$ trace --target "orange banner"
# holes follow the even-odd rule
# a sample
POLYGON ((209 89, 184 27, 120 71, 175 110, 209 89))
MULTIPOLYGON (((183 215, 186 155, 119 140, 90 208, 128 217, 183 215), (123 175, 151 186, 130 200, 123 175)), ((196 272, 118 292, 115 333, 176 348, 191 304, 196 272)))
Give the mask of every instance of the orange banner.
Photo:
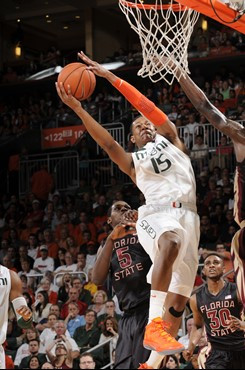
POLYGON ((65 147, 74 145, 79 138, 83 136, 83 135, 86 130, 84 125, 79 125, 81 126, 70 126, 59 128, 47 129, 43 129, 42 132, 42 149, 55 148, 65 147))

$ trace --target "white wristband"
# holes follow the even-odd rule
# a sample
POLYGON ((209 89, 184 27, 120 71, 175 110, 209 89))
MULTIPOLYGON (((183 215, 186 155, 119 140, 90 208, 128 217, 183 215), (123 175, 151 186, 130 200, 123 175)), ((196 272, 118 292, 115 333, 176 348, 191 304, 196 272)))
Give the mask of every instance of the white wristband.
POLYGON ((16 315, 18 321, 21 317, 23 317, 17 313, 16 310, 20 308, 22 306, 26 306, 27 308, 27 303, 24 297, 20 297, 16 298, 11 302, 13 306, 15 315, 16 315))

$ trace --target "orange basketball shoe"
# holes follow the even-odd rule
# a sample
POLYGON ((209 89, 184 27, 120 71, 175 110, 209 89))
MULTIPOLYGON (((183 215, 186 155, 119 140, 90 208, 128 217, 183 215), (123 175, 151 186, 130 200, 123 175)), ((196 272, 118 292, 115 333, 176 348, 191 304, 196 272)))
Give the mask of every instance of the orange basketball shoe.
POLYGON ((143 344, 146 349, 157 351, 160 355, 168 355, 182 352, 186 348, 181 344, 173 338, 166 330, 170 328, 171 324, 164 321, 159 317, 157 317, 150 322, 146 327, 145 332, 143 344))
POLYGON ((148 363, 142 363, 144 364, 139 364, 141 365, 137 368, 140 369, 154 369, 147 364, 148 363))

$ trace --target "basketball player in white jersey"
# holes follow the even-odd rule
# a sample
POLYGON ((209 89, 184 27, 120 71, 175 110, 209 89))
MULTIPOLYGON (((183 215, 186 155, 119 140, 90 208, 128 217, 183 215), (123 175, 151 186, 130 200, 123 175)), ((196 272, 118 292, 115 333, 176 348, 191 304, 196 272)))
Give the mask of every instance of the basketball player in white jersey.
POLYGON ((8 318, 9 304, 11 303, 13 309, 17 318, 17 322, 20 327, 24 329, 28 328, 32 326, 32 312, 28 307, 25 299, 22 294, 22 283, 19 277, 15 272, 8 269, 0 264, 0 369, 5 369, 5 356, 4 351, 2 346, 6 339, 7 328, 8 324, 8 318))
POLYGON ((66 104, 81 118, 89 133, 100 146, 106 151, 109 156, 137 185, 144 195, 146 200, 146 205, 139 208, 139 218, 137 222, 137 231, 140 242, 152 260, 153 268, 150 273, 151 291, 149 319, 144 338, 144 346, 161 354, 181 352, 184 348, 169 333, 176 337, 185 305, 192 292, 198 264, 199 218, 196 212, 196 189, 194 173, 184 145, 178 136, 177 131, 173 123, 169 121, 167 116, 137 90, 132 86, 105 69, 100 65, 86 57, 82 52, 79 56, 95 74, 105 78, 124 95, 127 99, 142 115, 133 122, 131 140, 138 147, 138 151, 134 153, 128 153, 114 140, 110 134, 83 109, 79 101, 72 96, 69 88, 67 94, 62 84, 56 84, 57 91, 62 101, 66 104), (173 324, 170 330, 169 323, 173 324))

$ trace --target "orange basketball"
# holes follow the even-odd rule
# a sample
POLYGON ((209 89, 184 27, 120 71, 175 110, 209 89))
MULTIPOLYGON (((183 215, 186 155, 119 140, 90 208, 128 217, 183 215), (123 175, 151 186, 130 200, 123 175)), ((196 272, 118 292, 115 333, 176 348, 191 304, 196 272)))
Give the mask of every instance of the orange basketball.
POLYGON ((81 63, 70 63, 64 67, 58 76, 58 83, 63 82, 64 87, 67 93, 68 89, 68 85, 70 85, 71 93, 74 97, 80 101, 87 99, 93 92, 95 88, 96 84, 96 80, 95 75, 92 71, 88 70, 86 65, 81 63))

